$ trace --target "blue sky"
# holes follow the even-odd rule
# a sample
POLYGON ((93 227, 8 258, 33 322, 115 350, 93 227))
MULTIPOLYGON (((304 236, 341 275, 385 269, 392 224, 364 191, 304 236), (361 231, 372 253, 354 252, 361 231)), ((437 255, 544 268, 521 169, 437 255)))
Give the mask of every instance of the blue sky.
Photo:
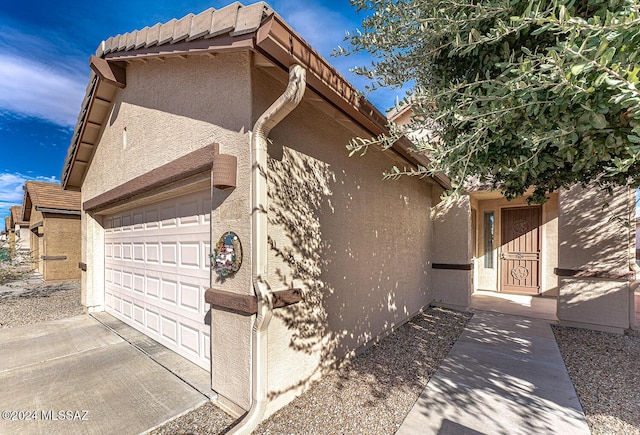
MULTIPOLYGON (((114 35, 131 31, 192 13, 198 13, 210 7, 220 8, 232 2, 231 0, 196 0, 185 2, 166 0, 112 0, 108 3, 91 1, 67 0, 52 0, 12 1, 0 2, 0 154, 0 217, 6 216, 10 205, 21 204, 23 195, 22 186, 27 178, 58 182, 88 80, 89 74, 88 59, 102 40, 114 35)), ((360 18, 347 0, 276 0, 268 2, 292 27, 359 89, 364 90, 365 81, 349 72, 349 68, 367 63, 367 56, 361 55, 334 58, 330 56, 334 48, 342 44, 346 31, 352 31, 358 27, 360 18)), ((396 97, 403 98, 404 90, 381 90, 369 95, 369 99, 382 111, 392 106, 396 97)))

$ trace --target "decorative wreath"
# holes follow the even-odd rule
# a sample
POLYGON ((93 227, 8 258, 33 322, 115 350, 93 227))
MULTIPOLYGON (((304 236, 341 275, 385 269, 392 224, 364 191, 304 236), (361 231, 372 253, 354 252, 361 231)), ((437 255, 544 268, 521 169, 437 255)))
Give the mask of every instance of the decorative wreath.
POLYGON ((210 254, 212 266, 217 274, 224 277, 235 274, 240 268, 242 261, 242 246, 239 238, 237 234, 229 231, 223 234, 220 238, 215 247, 214 252, 210 254))

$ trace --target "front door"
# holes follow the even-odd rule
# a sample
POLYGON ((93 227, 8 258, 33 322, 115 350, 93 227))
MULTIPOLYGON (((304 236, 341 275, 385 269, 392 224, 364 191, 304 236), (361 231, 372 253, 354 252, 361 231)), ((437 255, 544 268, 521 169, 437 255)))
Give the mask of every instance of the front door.
POLYGON ((535 294, 540 293, 540 261, 541 257, 540 244, 541 206, 531 206, 529 207, 503 209, 501 217, 502 234, 501 259, 501 291, 514 293, 535 294))

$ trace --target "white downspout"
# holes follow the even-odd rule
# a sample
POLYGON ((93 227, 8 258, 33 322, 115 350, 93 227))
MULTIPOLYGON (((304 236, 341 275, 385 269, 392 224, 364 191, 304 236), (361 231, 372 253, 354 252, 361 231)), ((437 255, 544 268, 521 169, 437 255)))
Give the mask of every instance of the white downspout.
POLYGON ((268 339, 267 330, 272 316, 273 304, 273 297, 267 282, 267 212, 268 208, 267 185, 267 139, 270 131, 290 113, 301 102, 306 86, 306 71, 301 65, 291 65, 289 72, 289 82, 285 91, 258 119, 253 128, 251 137, 252 173, 252 281, 257 300, 257 316, 252 329, 252 388, 251 407, 243 419, 228 433, 235 434, 250 434, 262 420, 266 409, 268 388, 267 375, 267 351, 268 339))

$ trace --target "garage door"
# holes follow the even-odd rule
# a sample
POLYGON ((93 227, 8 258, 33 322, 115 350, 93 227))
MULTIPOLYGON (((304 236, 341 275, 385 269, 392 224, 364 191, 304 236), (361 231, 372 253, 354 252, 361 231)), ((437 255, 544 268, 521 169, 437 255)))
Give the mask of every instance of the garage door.
POLYGON ((210 217, 211 203, 209 190, 187 195, 108 216, 105 220, 105 295, 106 311, 202 367, 210 371, 210 327, 205 320, 209 307, 204 301, 204 292, 209 287, 210 217))

